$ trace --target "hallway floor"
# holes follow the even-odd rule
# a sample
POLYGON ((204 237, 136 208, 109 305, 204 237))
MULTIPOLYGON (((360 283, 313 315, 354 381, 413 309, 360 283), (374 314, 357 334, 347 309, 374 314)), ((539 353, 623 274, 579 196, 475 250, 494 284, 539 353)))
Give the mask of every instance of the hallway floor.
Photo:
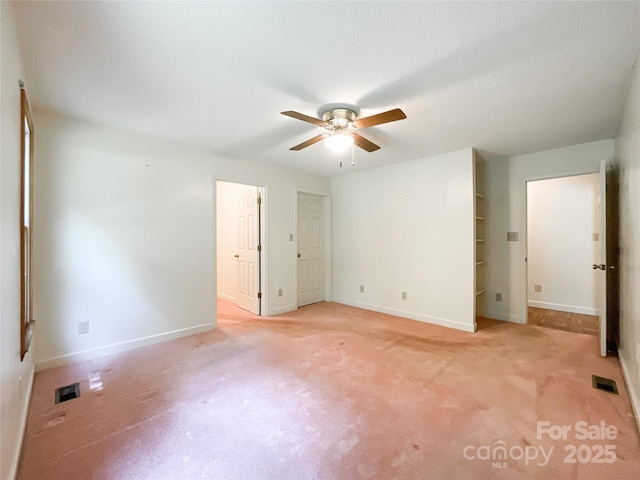
POLYGON ((220 300, 218 330, 68 366, 39 372, 35 379, 19 480, 46 480, 313 479, 565 479, 640 478, 640 440, 617 359, 598 356, 597 337, 481 319, 479 332, 471 334, 332 303, 319 303, 273 318, 254 317, 220 300), (81 397, 55 406, 54 388, 80 381, 81 397), (591 385, 592 373, 617 381, 620 396, 593 389, 591 385), (593 438, 582 439, 583 429, 593 438), (566 436, 551 437, 562 430, 566 436))
POLYGON ((595 316, 534 307, 528 307, 528 324, 533 325, 541 326, 558 330, 562 330, 570 332, 599 336, 599 317, 595 316))

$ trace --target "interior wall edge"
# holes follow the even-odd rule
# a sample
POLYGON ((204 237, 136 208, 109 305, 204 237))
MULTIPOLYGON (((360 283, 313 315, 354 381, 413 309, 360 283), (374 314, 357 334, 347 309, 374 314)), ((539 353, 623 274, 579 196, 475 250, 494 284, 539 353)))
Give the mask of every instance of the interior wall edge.
POLYGON ((25 438, 28 414, 30 407, 32 393, 33 389, 35 373, 36 369, 34 364, 32 364, 28 374, 28 382, 26 390, 26 401, 23 405, 20 414, 19 423, 20 427, 18 441, 16 444, 16 449, 14 453, 14 457, 10 468, 9 479, 15 480, 17 478, 18 470, 22 455, 25 438))
POLYGON ((212 322, 195 326, 140 338, 86 350, 71 353, 42 360, 36 362, 35 371, 41 371, 47 369, 99 358, 163 342, 193 335, 213 330, 217 328, 216 322, 212 322))
POLYGON ((640 434, 640 399, 637 395, 635 389, 630 387, 635 383, 633 383, 629 367, 627 363, 626 356, 621 354, 618 357, 621 368, 625 382, 625 387, 628 392, 638 431, 640 434))
POLYGON ((467 324, 453 320, 435 317, 397 309, 380 306, 363 302, 353 301, 342 298, 333 298, 333 302, 372 311, 396 316, 412 320, 454 329, 471 333, 476 332, 476 324, 467 324))

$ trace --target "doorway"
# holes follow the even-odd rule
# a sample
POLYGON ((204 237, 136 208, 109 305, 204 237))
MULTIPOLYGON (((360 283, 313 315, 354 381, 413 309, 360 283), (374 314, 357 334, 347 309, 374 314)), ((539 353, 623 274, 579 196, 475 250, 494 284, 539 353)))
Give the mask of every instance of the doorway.
POLYGON ((604 232, 600 232, 599 186, 601 177, 596 173, 531 181, 527 183, 527 323, 560 330, 599 336, 600 328, 598 301, 602 278, 591 266, 597 262, 604 232))
POLYGON ((217 296, 233 302, 236 306, 255 315, 262 315, 265 310, 263 306, 263 246, 264 218, 263 211, 264 187, 224 181, 216 181, 216 224, 217 296))

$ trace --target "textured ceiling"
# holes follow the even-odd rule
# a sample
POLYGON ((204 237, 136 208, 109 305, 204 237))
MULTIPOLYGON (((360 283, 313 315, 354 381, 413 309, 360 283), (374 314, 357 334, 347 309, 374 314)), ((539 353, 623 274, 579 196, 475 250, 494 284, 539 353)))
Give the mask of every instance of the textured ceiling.
POLYGON ((494 155, 521 154, 614 137, 620 122, 632 66, 640 47, 640 2, 126 2, 14 2, 31 103, 80 118, 136 132, 175 140, 230 157, 275 162, 322 175, 335 175, 469 147, 494 155), (356 168, 350 167, 350 154, 335 155, 320 143, 296 153, 288 148, 322 132, 321 128, 279 115, 282 110, 295 110, 314 117, 331 104, 353 105, 362 117, 401 107, 408 119, 364 130, 362 135, 383 147, 373 154, 356 149, 356 168), (348 163, 340 170, 340 158, 348 163))

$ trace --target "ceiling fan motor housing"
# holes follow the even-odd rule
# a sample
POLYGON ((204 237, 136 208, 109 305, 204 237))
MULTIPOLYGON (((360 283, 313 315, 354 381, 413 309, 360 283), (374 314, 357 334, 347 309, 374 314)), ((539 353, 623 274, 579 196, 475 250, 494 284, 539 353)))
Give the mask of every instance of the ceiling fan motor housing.
POLYGON ((323 113, 322 120, 330 123, 332 126, 326 126, 327 129, 334 131, 342 131, 348 129, 353 129, 355 128, 353 124, 356 118, 356 114, 354 111, 346 109, 334 109, 323 113))

